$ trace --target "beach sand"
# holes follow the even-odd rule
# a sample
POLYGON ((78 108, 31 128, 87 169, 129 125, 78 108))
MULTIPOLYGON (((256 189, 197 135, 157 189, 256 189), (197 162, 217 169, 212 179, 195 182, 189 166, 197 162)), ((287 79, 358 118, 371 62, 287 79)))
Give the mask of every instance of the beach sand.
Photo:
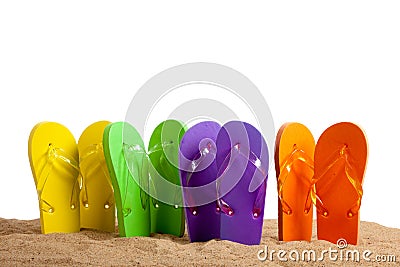
MULTIPOLYGON (((106 233, 89 230, 84 230, 79 233, 67 234, 41 234, 39 220, 0 219, 0 266, 28 266, 53 265, 74 266, 78 265, 91 266, 202 266, 341 266, 400 266, 400 229, 388 228, 375 223, 367 222, 361 222, 360 244, 356 246, 349 246, 342 251, 358 249, 361 258, 360 262, 346 261, 339 258, 335 261, 329 259, 329 255, 326 255, 324 261, 301 261, 301 253, 305 250, 315 250, 317 259, 323 250, 338 249, 336 245, 325 241, 316 241, 315 228, 312 242, 299 241, 293 242, 278 242, 277 237, 277 220, 265 220, 261 245, 247 246, 228 241, 214 240, 202 243, 190 243, 186 233, 181 239, 169 235, 155 234, 150 237, 119 238, 117 233, 106 233), (271 250, 285 250, 287 253, 285 257, 288 261, 280 261, 275 254, 272 260, 260 261, 257 256, 259 250, 264 249, 267 245, 270 257, 271 250), (394 255, 396 262, 386 263, 373 262, 378 255, 387 256, 394 255), (373 261, 369 262, 362 259, 362 255, 365 250, 369 250, 373 253, 368 257, 373 261), (289 253, 296 258, 296 254, 291 250, 297 250, 300 254, 300 261, 296 262, 289 259, 289 253)), ((260 253, 261 258, 266 254, 260 253)), ((336 254, 332 254, 333 259, 336 254)))

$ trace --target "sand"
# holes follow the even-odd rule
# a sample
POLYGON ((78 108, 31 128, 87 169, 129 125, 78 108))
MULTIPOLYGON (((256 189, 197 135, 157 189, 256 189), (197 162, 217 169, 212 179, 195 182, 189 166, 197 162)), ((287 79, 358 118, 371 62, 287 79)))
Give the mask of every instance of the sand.
MULTIPOLYGON (((400 229, 388 228, 375 223, 361 222, 361 237, 359 246, 349 246, 341 251, 358 249, 361 258, 360 262, 348 261, 338 259, 334 261, 326 254, 324 261, 318 261, 321 250, 338 249, 336 245, 323 241, 317 241, 314 233, 312 242, 299 241, 293 242, 278 242, 277 237, 277 220, 265 220, 261 245, 253 246, 247 246, 228 241, 214 240, 202 243, 190 243, 187 234, 180 238, 167 235, 156 234, 149 237, 120 238, 117 233, 106 233, 88 230, 84 230, 79 233, 69 234, 52 234, 44 235, 40 233, 40 225, 39 220, 31 220, 0 219, 0 266, 38 266, 42 265, 83 266, 187 266, 195 265, 200 266, 340 266, 400 266, 400 229), (272 260, 268 258, 264 261, 259 261, 257 253, 267 245, 269 258, 272 250, 285 250, 287 255, 281 255, 289 261, 280 261, 274 253, 272 260), (368 249, 373 253, 369 258, 374 261, 376 255, 395 256, 396 262, 387 263, 369 262, 362 259, 362 253, 368 249), (307 262, 301 260, 301 254, 305 250, 316 250, 316 261, 307 262), (295 258, 296 254, 291 250, 298 250, 300 258, 297 262, 290 259, 288 252, 295 258)), ((266 253, 261 253, 259 257, 264 257, 266 253)), ((335 258, 336 253, 331 256, 335 258)))

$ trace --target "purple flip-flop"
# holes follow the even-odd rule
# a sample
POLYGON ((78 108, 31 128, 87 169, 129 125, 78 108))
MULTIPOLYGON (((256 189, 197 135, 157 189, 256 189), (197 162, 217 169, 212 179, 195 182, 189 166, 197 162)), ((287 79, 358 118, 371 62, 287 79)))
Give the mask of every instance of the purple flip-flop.
POLYGON ((216 138, 221 127, 218 123, 210 121, 205 121, 197 124, 187 130, 182 139, 180 145, 179 165, 180 169, 181 182, 183 189, 183 196, 189 237, 191 242, 206 241, 220 237, 220 214, 216 199, 216 181, 218 169, 216 162, 216 138))
POLYGON ((220 130, 216 139, 217 151, 216 161, 218 169, 217 192, 219 206, 221 210, 220 229, 220 238, 223 239, 250 245, 259 244, 261 239, 263 221, 266 187, 268 175, 269 160, 268 147, 261 133, 254 127, 247 123, 239 121, 232 121, 225 124, 220 130))

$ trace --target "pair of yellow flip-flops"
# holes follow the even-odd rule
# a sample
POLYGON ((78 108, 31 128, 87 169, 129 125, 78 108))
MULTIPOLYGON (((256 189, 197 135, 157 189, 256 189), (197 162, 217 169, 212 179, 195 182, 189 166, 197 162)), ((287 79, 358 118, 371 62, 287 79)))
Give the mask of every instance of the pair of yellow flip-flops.
POLYGON ((62 233, 78 232, 82 228, 88 228, 111 232, 115 232, 115 204, 113 190, 104 156, 102 142, 104 128, 111 122, 105 121, 99 121, 91 125, 84 130, 77 144, 71 132, 61 124, 53 122, 43 122, 36 125, 31 132, 28 144, 28 152, 31 167, 38 195, 41 227, 42 233, 64 232, 62 233))

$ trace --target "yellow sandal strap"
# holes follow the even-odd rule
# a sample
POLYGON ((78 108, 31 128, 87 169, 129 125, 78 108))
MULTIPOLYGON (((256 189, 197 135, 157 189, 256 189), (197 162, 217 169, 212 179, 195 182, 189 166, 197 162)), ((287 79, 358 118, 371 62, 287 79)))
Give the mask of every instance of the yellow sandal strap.
MULTIPOLYGON (((108 170, 105 163, 103 146, 101 142, 97 144, 93 144, 89 146, 85 149, 83 154, 80 158, 80 165, 84 164, 87 161, 90 167, 90 172, 83 173, 83 169, 80 167, 81 173, 81 183, 80 187, 83 192, 82 201, 83 204, 86 208, 89 204, 89 198, 87 188, 87 178, 92 176, 90 175, 99 168, 101 168, 103 173, 106 178, 109 188, 113 189, 109 175, 108 170), (90 163, 89 160, 93 160, 90 163)), ((113 192, 112 190, 108 198, 108 202, 104 204, 106 209, 113 205, 112 201, 113 197, 113 192)))
MULTIPOLYGON (((72 156, 68 155, 65 150, 50 143, 48 149, 46 156, 46 162, 41 171, 40 172, 38 182, 36 187, 37 189, 39 200, 40 209, 45 212, 54 213, 54 207, 47 201, 42 198, 42 193, 45 187, 47 181, 49 177, 53 170, 55 161, 63 163, 71 170, 76 170, 79 174, 79 167, 78 163, 74 160, 72 156)), ((77 206, 76 199, 76 191, 75 189, 78 184, 78 179, 76 179, 71 193, 70 204, 71 209, 75 209, 77 206)))

